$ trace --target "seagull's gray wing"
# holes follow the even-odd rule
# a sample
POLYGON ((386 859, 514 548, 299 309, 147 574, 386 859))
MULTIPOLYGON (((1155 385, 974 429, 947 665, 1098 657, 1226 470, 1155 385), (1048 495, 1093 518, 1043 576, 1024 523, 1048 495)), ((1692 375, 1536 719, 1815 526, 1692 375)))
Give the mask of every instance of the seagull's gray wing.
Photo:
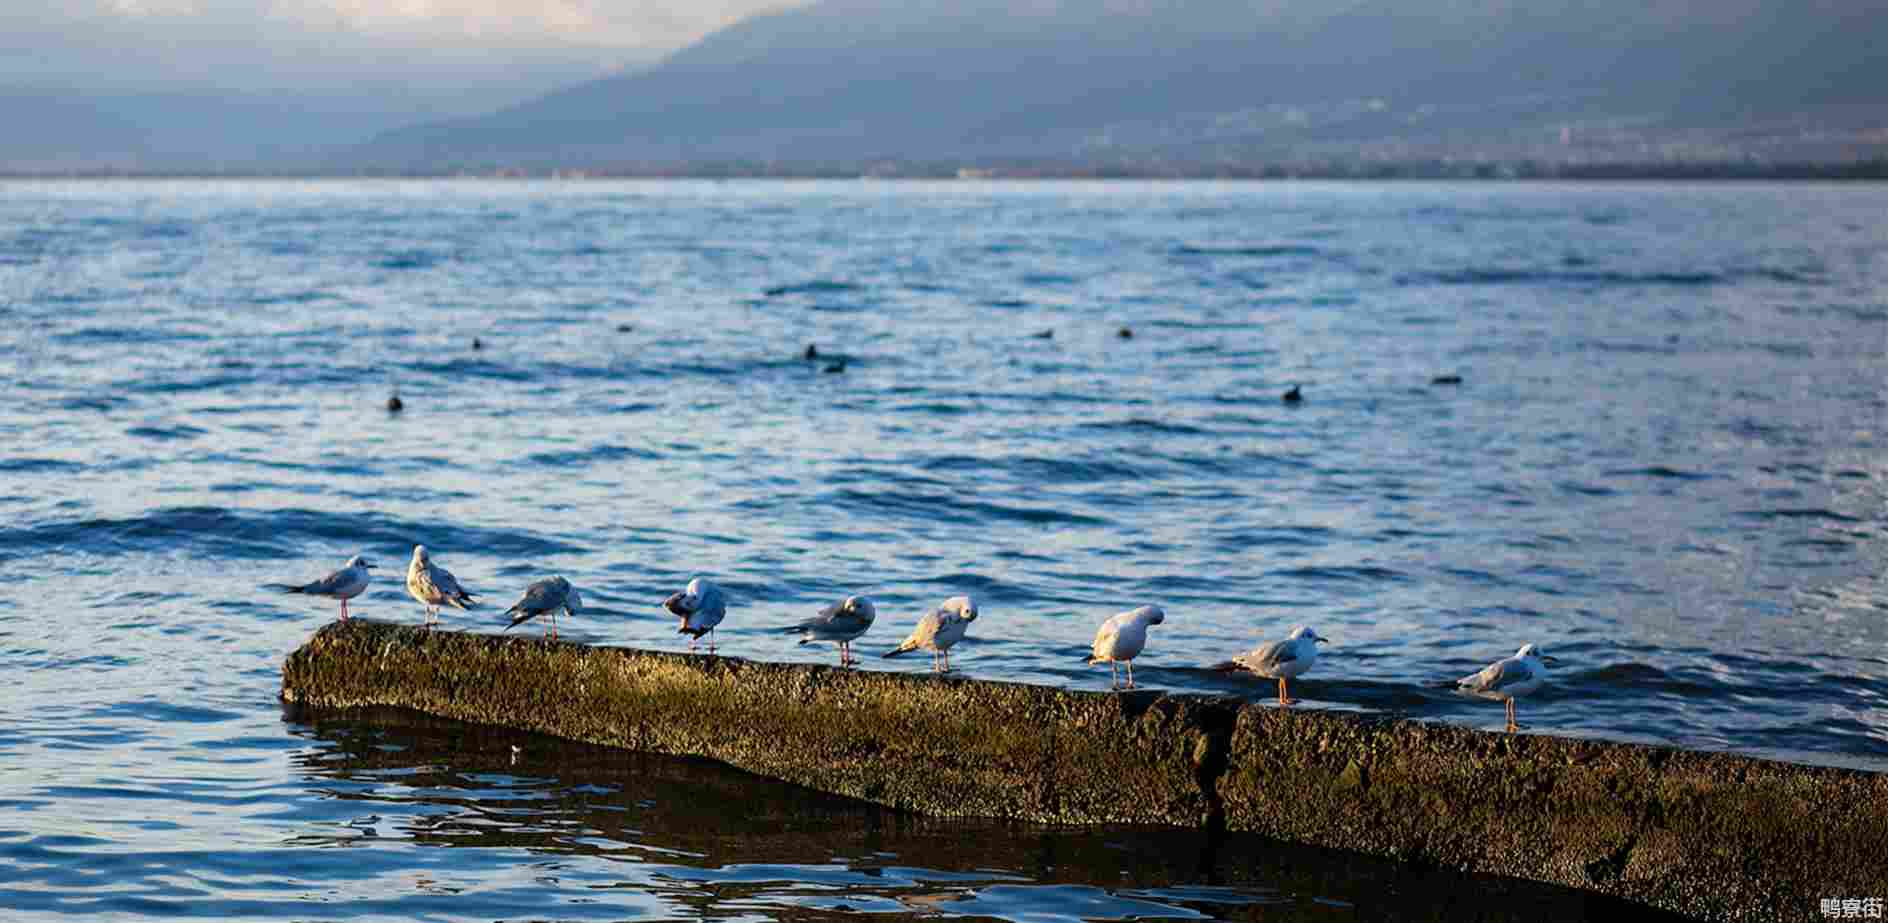
POLYGON ((351 584, 355 579, 351 569, 343 568, 300 587, 298 592, 314 595, 332 595, 351 584))
POLYGON ((1235 658, 1234 661, 1257 672, 1266 672, 1297 659, 1297 649, 1290 641, 1281 641, 1268 642, 1247 653, 1235 658))
POLYGON ((1526 682, 1534 677, 1532 672, 1522 660, 1507 658, 1489 665, 1482 670, 1462 679, 1459 684, 1477 691, 1492 692, 1526 682))
POLYGON ((508 613, 526 612, 535 615, 550 611, 564 605, 568 596, 569 584, 556 578, 547 578, 533 582, 528 586, 520 600, 512 606, 508 613))

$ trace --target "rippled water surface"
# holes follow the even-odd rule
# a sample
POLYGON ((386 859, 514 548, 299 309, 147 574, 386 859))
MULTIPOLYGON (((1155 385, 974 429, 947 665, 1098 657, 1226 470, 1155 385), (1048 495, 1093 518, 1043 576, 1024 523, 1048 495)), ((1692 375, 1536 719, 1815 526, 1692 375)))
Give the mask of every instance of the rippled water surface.
MULTIPOLYGON (((968 591, 983 613, 952 663, 966 675, 1099 689, 1108 675, 1079 661, 1102 617, 1150 601, 1169 612, 1135 669, 1144 686, 1267 697, 1270 686, 1204 668, 1303 621, 1334 641, 1295 691, 1312 708, 1358 709, 1499 728, 1500 706, 1453 695, 1446 682, 1531 640, 1562 657, 1550 686, 1521 706, 1529 729, 1887 770, 1888 188, 1877 186, 636 183, 0 183, 0 869, 0 905, 39 915, 512 918, 743 917, 891 911, 1040 919, 1275 915, 1399 901, 1423 886, 1307 853, 1268 866, 1255 845, 1180 864, 1154 833, 957 829, 823 800, 697 764, 616 757, 531 741, 517 763, 472 731, 286 716, 275 702, 281 658, 336 610, 261 585, 311 579, 362 552, 386 565, 356 612, 417 622, 398 575, 415 542, 496 604, 447 622, 487 630, 529 579, 562 572, 592 606, 566 633, 596 643, 681 647, 658 602, 696 573, 715 577, 733 597, 721 651, 762 660, 831 660, 775 630, 846 593, 871 593, 881 615, 862 652, 891 647, 925 605, 968 591)), ((868 669, 926 669, 871 657, 868 669)))

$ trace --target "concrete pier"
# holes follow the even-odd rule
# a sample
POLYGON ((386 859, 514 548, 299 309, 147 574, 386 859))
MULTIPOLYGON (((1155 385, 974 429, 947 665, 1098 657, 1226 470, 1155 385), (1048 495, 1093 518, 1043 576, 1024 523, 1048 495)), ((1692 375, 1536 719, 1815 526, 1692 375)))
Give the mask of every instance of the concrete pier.
POLYGON ((283 699, 312 708, 394 707, 635 750, 712 758, 761 775, 922 814, 1049 822, 1214 826, 1429 866, 1523 878, 1588 889, 1708 920, 1820 920, 1822 899, 1888 898, 1888 775, 1625 744, 1491 733, 1448 726, 1149 691, 1114 694, 945 677, 768 663, 396 626, 357 618, 324 626, 284 663, 283 699))

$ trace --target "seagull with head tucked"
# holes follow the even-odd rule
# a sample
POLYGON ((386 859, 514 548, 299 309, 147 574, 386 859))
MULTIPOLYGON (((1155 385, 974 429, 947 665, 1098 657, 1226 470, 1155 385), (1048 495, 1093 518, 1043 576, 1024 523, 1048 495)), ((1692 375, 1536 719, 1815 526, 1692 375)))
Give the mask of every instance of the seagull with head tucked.
POLYGON ((1118 614, 1104 621, 1098 630, 1092 643, 1091 652, 1084 662, 1090 665, 1109 661, 1113 674, 1111 688, 1119 688, 1119 663, 1127 663, 1127 688, 1134 688, 1132 661, 1144 648, 1149 626, 1164 623, 1164 610, 1157 606, 1146 605, 1118 614))
POLYGON ((1294 627, 1286 639, 1264 643, 1251 650, 1217 666, 1221 670, 1245 670, 1267 678, 1278 679, 1278 702, 1282 705, 1296 704, 1288 692, 1288 680, 1307 672, 1315 663, 1319 653, 1315 644, 1329 641, 1307 626, 1294 627))
POLYGON ((424 605, 427 611, 427 628, 437 623, 438 608, 448 605, 465 610, 478 604, 477 596, 464 589, 450 572, 432 562, 427 548, 423 545, 416 545, 409 566, 406 585, 411 596, 424 605))
POLYGON ((787 633, 800 633, 800 645, 818 641, 834 641, 839 649, 841 667, 857 663, 850 653, 850 642, 863 635, 871 626, 876 616, 875 606, 869 598, 862 596, 849 596, 843 601, 822 608, 817 615, 784 629, 787 633))
POLYGON ((1457 688, 1466 693, 1487 699, 1504 701, 1506 709, 1507 731, 1511 733, 1517 731, 1515 698, 1532 693, 1544 683, 1546 676, 1546 663, 1558 663, 1557 658, 1544 653, 1533 642, 1522 645, 1514 655, 1497 661, 1474 673, 1457 680, 1457 688))
POLYGON ((725 599, 719 587, 704 579, 698 577, 691 579, 684 590, 668 597, 662 604, 667 611, 681 619, 678 633, 691 635, 689 650, 694 652, 698 640, 704 635, 710 635, 709 653, 715 653, 714 640, 711 633, 726 615, 725 599))
POLYGON ((535 581, 528 585, 522 597, 505 614, 511 618, 504 631, 541 615, 549 613, 550 619, 545 636, 554 640, 557 634, 556 621, 558 609, 570 616, 576 616, 581 610, 583 604, 579 592, 563 576, 554 576, 535 581))
POLYGON ((948 599, 922 616, 908 637, 896 648, 881 656, 889 658, 922 648, 932 652, 934 672, 949 672, 948 649, 964 638, 969 624, 978 617, 978 608, 970 596, 956 596, 948 599))
POLYGON ((273 588, 288 593, 323 596, 340 600, 341 621, 349 620, 348 600, 362 594, 370 583, 369 571, 377 566, 359 554, 350 558, 343 567, 307 584, 297 585, 273 584, 273 588))

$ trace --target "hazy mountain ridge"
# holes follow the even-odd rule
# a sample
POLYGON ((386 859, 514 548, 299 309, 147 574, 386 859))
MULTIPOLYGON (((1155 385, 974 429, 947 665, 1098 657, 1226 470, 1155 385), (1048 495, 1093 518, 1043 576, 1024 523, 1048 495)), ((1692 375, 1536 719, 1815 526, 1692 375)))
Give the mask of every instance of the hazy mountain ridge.
POLYGON ((1888 145, 1888 0, 1671 0, 1544 3, 1521 0, 1437 0, 1420 6, 1398 0, 966 0, 941 11, 894 0, 829 0, 737 22, 635 73, 581 83, 482 115, 426 120, 427 106, 412 101, 351 108, 297 94, 41 95, 0 92, 0 119, 38 129, 0 139, 0 167, 53 164, 213 170, 226 166, 333 172, 592 169, 695 163, 1093 161, 1257 164, 1315 160, 1531 158, 1593 162, 1882 157, 1888 145))
POLYGON ((1019 15, 979 0, 928 17, 889 2, 833 1, 744 21, 682 50, 646 73, 577 86, 487 117, 395 131, 353 154, 352 163, 426 167, 507 163, 578 166, 633 162, 1136 157, 1277 158, 1351 144, 1424 156, 1560 144, 1595 155, 1602 138, 1617 138, 1629 150, 1664 141, 1699 147, 1700 124, 1715 122, 1726 133, 1840 105, 1888 115, 1888 54, 1880 54, 1888 3, 1829 4, 1750 0, 1704 8, 1679 3, 1538 5, 1498 0, 1461 0, 1426 12, 1389 0, 1323 6, 1202 0, 1076 0, 1028 5, 1019 15))

